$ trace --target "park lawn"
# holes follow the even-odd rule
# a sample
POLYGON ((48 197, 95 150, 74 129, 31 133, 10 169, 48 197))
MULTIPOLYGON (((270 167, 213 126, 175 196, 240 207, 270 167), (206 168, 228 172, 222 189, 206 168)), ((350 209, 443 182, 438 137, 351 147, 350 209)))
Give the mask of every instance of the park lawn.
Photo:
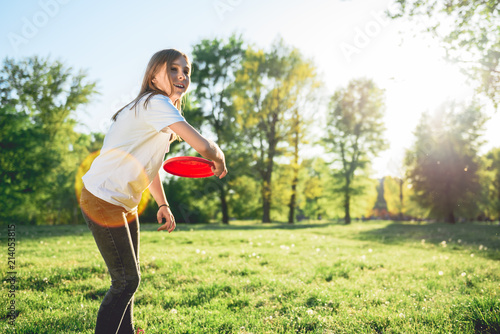
MULTIPOLYGON (((500 226, 496 224, 458 224, 394 222, 386 221, 355 222, 350 225, 322 221, 295 224, 265 224, 236 221, 227 226, 217 224, 181 225, 172 234, 157 232, 155 224, 142 224, 140 256, 142 277, 135 304, 136 326, 151 333, 500 333, 500 226)), ((18 290, 15 299, 19 315, 16 321, 16 333, 92 333, 99 305, 110 284, 106 268, 90 232, 85 225, 72 226, 17 226, 16 264, 18 290)), ((7 261, 2 261, 2 305, 8 305, 7 261)), ((0 333, 15 333, 8 324, 6 306, 0 311, 0 333)), ((1 232, 2 244, 6 245, 7 226, 1 232)))

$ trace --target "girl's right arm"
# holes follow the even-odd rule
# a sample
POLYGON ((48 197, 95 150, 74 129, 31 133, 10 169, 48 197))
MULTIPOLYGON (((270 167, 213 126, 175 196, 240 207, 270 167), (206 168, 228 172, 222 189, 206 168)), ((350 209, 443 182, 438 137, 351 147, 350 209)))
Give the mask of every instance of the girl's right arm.
POLYGON ((212 169, 215 175, 221 179, 227 174, 224 154, 216 143, 203 137, 200 133, 189 124, 187 122, 181 121, 169 125, 169 128, 173 131, 185 141, 194 149, 204 157, 214 162, 215 167, 212 169))

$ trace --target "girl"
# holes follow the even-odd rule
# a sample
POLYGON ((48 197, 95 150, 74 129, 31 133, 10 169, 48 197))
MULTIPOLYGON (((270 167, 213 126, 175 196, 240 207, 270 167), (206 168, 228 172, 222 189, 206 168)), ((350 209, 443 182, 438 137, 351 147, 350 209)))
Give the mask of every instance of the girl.
POLYGON ((112 118, 114 122, 106 135, 100 154, 93 162, 89 170, 82 178, 84 186, 81 196, 81 206, 83 215, 110 273, 112 285, 105 296, 98 312, 95 334, 134 334, 133 317, 133 296, 140 282, 139 253, 139 223, 137 209, 143 191, 148 187, 158 206, 157 221, 161 224, 164 218, 166 222, 157 231, 166 230, 170 233, 175 229, 176 224, 165 195, 158 173, 165 153, 169 151, 170 142, 180 137, 204 157, 214 162, 213 173, 221 179, 227 174, 224 154, 216 144, 200 135, 195 129, 188 124, 180 112, 180 102, 190 83, 190 62, 185 54, 174 49, 161 50, 153 55, 147 67, 140 92, 136 99, 116 113, 112 118))

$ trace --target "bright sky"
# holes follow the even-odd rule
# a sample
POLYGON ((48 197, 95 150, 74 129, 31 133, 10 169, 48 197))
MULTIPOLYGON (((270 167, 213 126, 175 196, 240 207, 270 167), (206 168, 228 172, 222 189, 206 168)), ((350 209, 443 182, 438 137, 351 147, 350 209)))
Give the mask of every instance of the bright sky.
MULTIPOLYGON (((136 96, 147 63, 154 52, 166 48, 176 48, 190 54, 192 46, 204 38, 226 37, 234 32, 243 34, 244 39, 258 47, 268 48, 279 35, 289 44, 300 49, 305 56, 314 59, 326 87, 324 92, 329 95, 352 79, 362 77, 372 78, 378 86, 386 90, 386 134, 391 147, 373 162, 376 176, 397 173, 398 165, 413 139, 413 132, 422 112, 434 110, 447 99, 466 100, 472 97, 473 91, 457 66, 443 61, 443 50, 432 40, 418 29, 411 31, 409 23, 390 21, 381 14, 390 7, 392 0, 202 0, 177 1, 165 0, 138 1, 56 0, 26 0, 5 2, 0 7, 0 57, 50 56, 76 69, 86 69, 89 79, 98 81, 98 89, 102 94, 78 116, 85 126, 82 131, 105 131, 114 112, 136 96)), ((500 127, 500 114, 488 110, 488 115, 493 117, 487 123, 485 151, 493 147, 500 147, 500 137, 497 132, 500 127)))

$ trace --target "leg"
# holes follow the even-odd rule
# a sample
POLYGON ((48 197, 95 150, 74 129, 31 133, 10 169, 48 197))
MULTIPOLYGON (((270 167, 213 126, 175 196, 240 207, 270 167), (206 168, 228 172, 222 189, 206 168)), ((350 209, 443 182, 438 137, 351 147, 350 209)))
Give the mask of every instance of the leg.
MULTIPOLYGON (((122 322, 119 329, 118 334, 126 334, 131 332, 135 333, 133 325, 133 310, 134 298, 133 296, 124 314, 122 322)), ((135 215, 135 219, 129 223, 129 229, 136 257, 137 262, 138 272, 140 272, 139 263, 139 218, 136 212, 135 215)))
MULTIPOLYGON (((108 203, 83 192, 81 204, 83 213, 90 230, 91 230, 99 250, 105 261, 112 280, 112 284, 105 297, 99 309, 95 334, 116 334, 134 294, 140 282, 140 272, 137 264, 136 249, 129 229, 129 225, 124 214, 125 209, 108 203)), ((122 333, 133 334, 133 328, 131 323, 125 327, 122 333)))

